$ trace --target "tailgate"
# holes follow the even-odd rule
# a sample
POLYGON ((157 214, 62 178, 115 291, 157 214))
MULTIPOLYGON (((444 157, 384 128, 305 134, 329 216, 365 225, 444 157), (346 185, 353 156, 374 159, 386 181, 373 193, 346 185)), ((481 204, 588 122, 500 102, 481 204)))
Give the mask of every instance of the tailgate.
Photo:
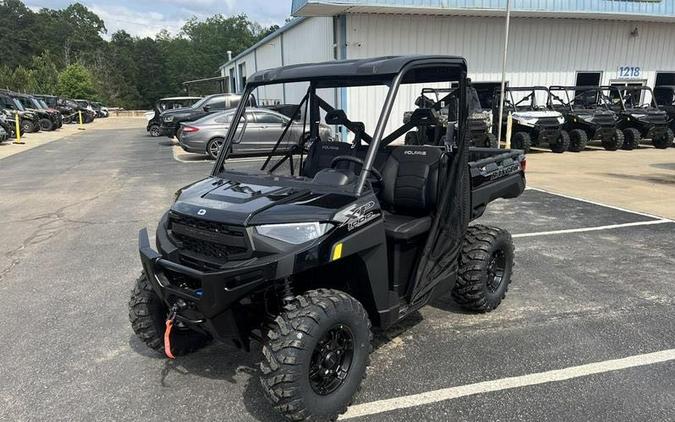
POLYGON ((472 219, 480 217, 483 213, 488 203, 499 198, 515 198, 523 192, 525 187, 525 154, 520 150, 508 150, 493 148, 469 148, 469 165, 471 184, 471 195, 472 219))

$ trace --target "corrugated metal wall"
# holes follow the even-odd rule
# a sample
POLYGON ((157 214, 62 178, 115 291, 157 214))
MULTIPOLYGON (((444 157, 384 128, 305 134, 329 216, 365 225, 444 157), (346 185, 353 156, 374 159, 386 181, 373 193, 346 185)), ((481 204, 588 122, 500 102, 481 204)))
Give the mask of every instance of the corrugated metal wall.
MULTIPOLYGON (((511 31, 507 77, 511 86, 530 85, 575 84, 577 71, 603 71, 603 84, 618 78, 618 66, 641 67, 640 78, 653 87, 656 71, 675 71, 675 25, 664 23, 637 23, 596 20, 514 18, 511 23, 511 31), (637 26, 638 36, 630 35, 637 26)), ((458 55, 467 58, 470 76, 475 81, 497 81, 501 79, 501 57, 503 45, 504 20, 500 18, 482 17, 438 17, 414 15, 396 15, 361 14, 347 16, 347 57, 351 59, 397 54, 422 54, 429 53, 458 55)), ((371 101, 373 95, 382 95, 381 90, 372 89, 348 97, 349 110, 370 106, 362 112, 366 117, 366 126, 372 133, 381 103, 371 101)), ((390 121, 397 125, 407 107, 400 100, 401 108, 395 110, 390 121)), ((417 92, 403 90, 400 95, 408 96, 413 102, 417 92)))

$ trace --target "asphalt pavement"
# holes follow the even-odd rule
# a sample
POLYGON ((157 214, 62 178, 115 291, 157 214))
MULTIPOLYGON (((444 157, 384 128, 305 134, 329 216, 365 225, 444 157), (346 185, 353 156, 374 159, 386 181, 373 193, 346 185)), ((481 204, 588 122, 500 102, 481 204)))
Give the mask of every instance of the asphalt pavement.
MULTIPOLYGON (((208 175, 212 162, 177 162, 167 138, 148 138, 140 127, 94 129, 0 160, 0 314, 0 420, 120 421, 124 420, 279 421, 262 395, 257 378, 258 351, 246 353, 218 344, 172 362, 148 350, 133 334, 127 318, 127 303, 132 285, 140 270, 137 248, 138 229, 155 226, 178 188, 208 175)), ((367 409, 366 416, 349 420, 379 421, 580 420, 647 421, 675 419, 675 360, 644 363, 631 368, 576 375, 568 379, 470 394, 448 399, 432 393, 463 386, 675 349, 675 223, 653 217, 528 189, 520 199, 493 203, 479 222, 505 227, 515 235, 516 263, 512 286, 502 306, 490 314, 477 315, 464 312, 446 296, 387 332, 378 333, 368 375, 353 407, 367 409), (380 400, 410 398, 395 410, 377 411, 380 400), (424 392, 438 398, 419 406, 413 401, 424 392)))

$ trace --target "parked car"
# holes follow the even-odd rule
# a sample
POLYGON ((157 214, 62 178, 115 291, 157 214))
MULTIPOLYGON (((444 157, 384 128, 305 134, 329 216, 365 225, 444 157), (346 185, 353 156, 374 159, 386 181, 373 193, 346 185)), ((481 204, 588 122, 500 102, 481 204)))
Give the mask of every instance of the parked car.
POLYGON ((202 97, 166 97, 168 98, 163 98, 157 101, 154 106, 153 111, 145 113, 145 116, 148 122, 145 130, 153 137, 157 137, 161 136, 161 121, 160 116, 163 111, 181 109, 190 107, 198 101, 202 99, 202 97))
POLYGON ((98 118, 106 118, 110 115, 108 109, 99 102, 91 102, 91 105, 93 110, 98 118))
POLYGON ((655 99, 653 91, 648 86, 606 86, 602 88, 610 100, 612 109, 616 112, 619 119, 617 125, 624 132, 624 140, 623 149, 630 150, 638 148, 642 138, 650 139, 652 144, 655 148, 664 149, 672 145, 674 136, 673 131, 668 125, 668 116, 665 111, 660 109, 655 99))
POLYGON ((45 108, 33 97, 29 95, 14 93, 15 97, 23 106, 26 110, 37 114, 39 118, 40 129, 43 131, 52 131, 60 127, 61 119, 60 113, 56 112, 52 112, 45 108))
POLYGON ((31 133, 40 131, 39 114, 26 110, 23 106, 9 91, 4 90, 0 90, 0 107, 10 113, 14 119, 14 115, 18 114, 20 121, 20 127, 23 133, 31 133))
MULTIPOLYGON (((180 123, 194 121, 203 117, 209 114, 215 113, 237 107, 241 98, 238 94, 215 94, 203 98, 189 107, 165 111, 161 113, 160 117, 161 121, 160 133, 170 138, 174 138, 180 125, 180 123)), ((255 107, 255 101, 252 96, 250 105, 255 107)))
MULTIPOLYGON (((366 129, 374 135, 368 145, 315 140, 303 166, 282 168, 277 174, 249 169, 228 170, 229 146, 246 124, 246 100, 242 100, 228 133, 226 146, 207 177, 180 190, 156 229, 156 251, 145 228, 138 233, 141 272, 131 294, 128 313, 131 326, 141 342, 171 358, 196 351, 216 339, 249 350, 253 340, 262 344, 260 371, 261 388, 271 405, 289 420, 335 421, 348 407, 363 380, 373 348, 372 326, 383 331, 411 316, 450 290, 463 309, 485 313, 498 307, 507 293, 515 260, 511 234, 503 228, 469 224, 495 199, 519 197, 525 187, 525 157, 522 151, 484 148, 469 149, 467 136, 455 136, 446 144, 415 146, 393 145, 406 131, 395 129, 396 137, 384 136, 385 121, 366 129)), ((390 115, 400 84, 460 82, 459 134, 467 133, 466 64, 464 58, 436 56, 401 56, 292 66, 262 71, 248 78, 244 93, 266 84, 306 82, 311 88, 325 83, 334 88, 380 85, 391 86, 389 100, 367 99, 384 116, 390 115)), ((336 110, 310 88, 306 95, 314 116, 325 110, 325 121, 360 130, 343 110, 336 110)), ((307 122, 313 137, 320 131, 318 118, 307 122)))
MULTIPOLYGON (((502 135, 506 135, 508 112, 512 113, 512 130, 511 147, 523 150, 527 153, 532 146, 539 146, 547 143, 552 152, 561 153, 567 151, 570 143, 569 134, 563 128, 566 119, 560 112, 548 109, 547 104, 549 93, 547 87, 541 86, 531 87, 506 87, 502 120, 502 135)), ((500 90, 496 88, 493 103, 493 121, 496 123, 493 130, 496 131, 499 119, 500 90)))
POLYGON ((569 133, 570 139, 569 151, 576 152, 583 151, 590 140, 600 140, 603 147, 607 150, 614 151, 622 147, 624 140, 623 132, 617 128, 618 116, 609 108, 609 102, 603 93, 601 88, 597 86, 550 86, 549 91, 548 107, 552 110, 562 113, 565 118, 564 129, 569 133))
MULTIPOLYGON (((276 152, 285 154, 292 147, 300 144, 303 136, 303 121, 293 121, 283 114, 264 108, 248 108, 246 115, 246 129, 242 137, 240 133, 232 147, 232 155, 266 155, 270 153, 290 121, 290 126, 276 152)), ((203 154, 207 154, 213 159, 217 158, 232 121, 234 110, 230 110, 209 115, 193 122, 182 122, 177 134, 180 146, 187 152, 203 154)), ((319 128, 319 135, 322 140, 333 141, 332 128, 322 123, 319 128)))
POLYGON ((658 105, 660 109, 664 111, 667 115, 669 120, 670 129, 675 132, 675 86, 658 86, 654 88, 654 94, 658 105))

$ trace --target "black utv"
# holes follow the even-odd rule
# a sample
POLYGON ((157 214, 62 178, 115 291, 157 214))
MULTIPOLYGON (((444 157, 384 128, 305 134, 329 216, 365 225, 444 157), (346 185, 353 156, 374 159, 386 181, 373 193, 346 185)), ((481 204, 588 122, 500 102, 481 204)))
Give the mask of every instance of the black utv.
POLYGON ((53 131, 59 127, 60 119, 60 114, 51 112, 47 109, 44 109, 40 103, 34 97, 24 94, 13 93, 14 97, 21 103, 25 110, 36 114, 39 119, 40 131, 53 131))
POLYGON ((658 86, 654 88, 654 93, 656 101, 660 109, 664 111, 667 114, 671 131, 675 131, 675 86, 658 86))
POLYGON ((603 90, 611 102, 612 109, 616 112, 619 119, 617 125, 624 133, 623 149, 630 150, 638 148, 642 138, 650 139, 653 146, 659 149, 665 149, 673 144, 673 131, 668 125, 668 117, 665 111, 661 110, 657 104, 651 88, 644 86, 604 86, 603 90))
POLYGON ((161 136, 161 121, 160 114, 168 110, 182 109, 188 107, 190 107, 195 103, 201 99, 201 97, 169 97, 159 99, 155 104, 152 112, 146 113, 146 117, 148 118, 148 122, 146 126, 146 130, 150 136, 155 137, 161 136))
POLYGON ((13 120, 18 113, 20 124, 20 130, 24 133, 31 133, 40 131, 39 115, 36 113, 26 110, 18 99, 16 99, 12 93, 4 90, 0 90, 0 109, 4 110, 6 114, 10 114, 13 120))
MULTIPOLYGON (((458 88, 429 88, 425 87, 415 102, 418 109, 430 109, 430 119, 420 122, 423 124, 414 131, 408 132, 405 137, 405 145, 421 145, 433 143, 435 138, 445 136, 449 127, 451 131, 455 131, 458 118, 458 88)), ((481 107, 476 90, 469 86, 468 98, 470 110, 468 121, 469 142, 471 146, 494 148, 498 147, 496 136, 491 133, 491 115, 481 107)), ((414 112, 405 112, 403 122, 407 124, 414 112)))
POLYGON ((570 139, 569 151, 576 152, 583 151, 588 143, 593 140, 600 140, 601 144, 606 150, 615 151, 622 147, 624 139, 623 132, 617 128, 617 115, 610 108, 608 99, 603 93, 602 87, 594 86, 550 86, 548 104, 550 109, 561 113, 565 118, 564 129, 568 132, 570 139))
POLYGON ((72 123, 74 113, 74 109, 70 106, 66 105, 63 100, 56 96, 40 94, 33 95, 38 101, 42 102, 46 105, 48 109, 57 111, 61 116, 62 124, 67 124, 72 123))
MULTIPOLYGON (((570 143, 569 135, 563 127, 565 119, 560 112, 548 109, 547 104, 549 93, 547 87, 539 86, 532 87, 507 87, 505 90, 502 121, 502 134, 505 139, 507 132, 507 123, 509 112, 512 118, 511 147, 529 152, 530 148, 547 144, 554 153, 562 153, 568 150, 570 143)), ((496 89, 493 103, 493 131, 497 131, 499 120, 500 89, 496 89)))
MULTIPOLYGON (((178 191, 173 205, 161 219, 155 235, 157 251, 152 248, 145 228, 138 235, 143 273, 136 282, 129 305, 132 328, 148 346, 171 357, 195 351, 214 339, 249 349, 251 339, 262 343, 261 384, 271 404, 289 420, 333 420, 346 410, 363 379, 372 349, 371 325, 382 330, 412 314, 443 292, 451 291, 456 301, 470 310, 485 312, 495 309, 505 296, 512 274, 514 250, 510 234, 501 228, 467 224, 480 216, 493 199, 518 197, 525 187, 523 151, 468 147, 467 67, 463 58, 444 56, 407 56, 295 65, 258 72, 250 77, 211 175, 178 191), (311 146, 305 158, 302 148, 273 160, 274 150, 260 169, 247 171, 228 160, 231 145, 245 137, 252 92, 283 84, 307 87, 296 110, 304 110, 303 123, 309 134, 301 139, 311 146), (429 109, 416 109, 408 122, 386 134, 386 127, 403 116, 390 116, 401 87, 408 84, 457 82, 459 89, 458 130, 435 145, 401 146, 403 136, 429 116, 429 109), (336 89, 375 86, 388 90, 374 131, 362 122, 350 120, 346 112, 330 105, 336 89), (354 142, 329 142, 319 137, 321 123, 347 128, 354 142)), ((275 143, 275 150, 285 137, 281 134, 275 143)))

